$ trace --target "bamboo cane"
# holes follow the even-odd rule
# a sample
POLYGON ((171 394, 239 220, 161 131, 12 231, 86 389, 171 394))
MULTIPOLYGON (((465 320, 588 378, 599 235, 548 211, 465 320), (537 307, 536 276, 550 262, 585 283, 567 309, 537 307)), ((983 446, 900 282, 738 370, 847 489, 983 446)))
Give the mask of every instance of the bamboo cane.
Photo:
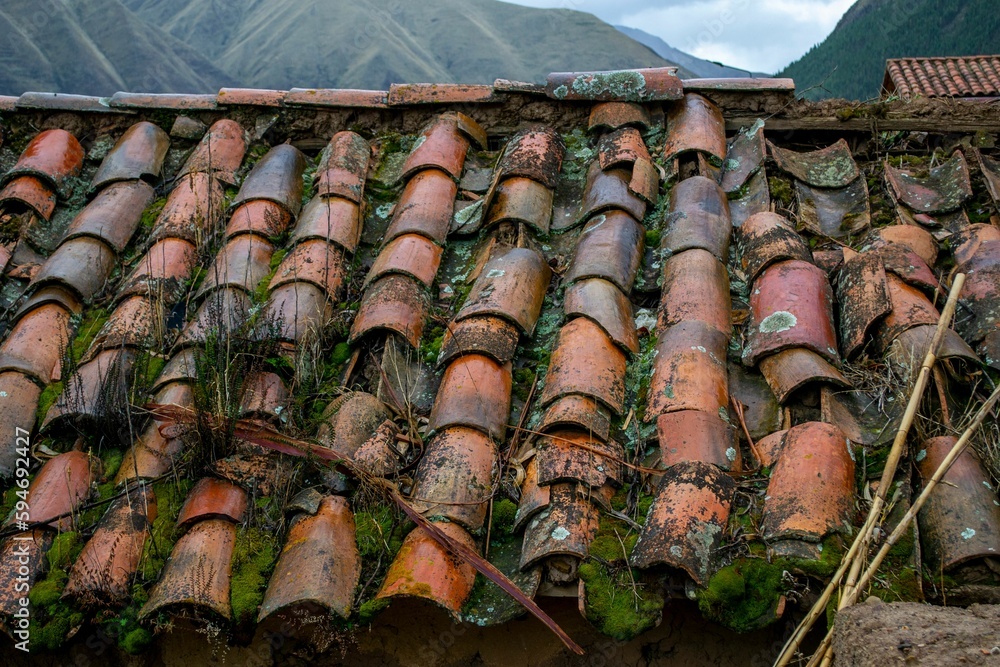
MULTIPOLYGON (((960 272, 954 278, 947 302, 941 313, 932 341, 924 359, 887 459, 879 487, 865 522, 831 581, 786 644, 775 662, 773 667, 786 667, 817 620, 825 612, 826 606, 846 573, 860 553, 867 548, 872 530, 884 507, 888 489, 898 467, 908 433, 915 419, 917 411, 936 359, 937 351, 956 309, 958 299, 965 282, 966 275, 960 272)), ((845 586, 844 595, 852 594, 857 585, 849 584, 845 586)))
MULTIPOLYGON (((856 588, 850 596, 845 596, 842 602, 844 607, 853 605, 866 585, 870 582, 893 546, 902 538, 922 507, 938 484, 967 446, 972 437, 1000 398, 1000 387, 997 387, 983 405, 927 483, 918 497, 885 542, 868 567, 860 577, 856 588)), ((822 664, 826 664, 831 656, 832 632, 831 627, 815 655, 823 657, 822 664)), ((814 663, 810 661, 810 666, 814 663)))

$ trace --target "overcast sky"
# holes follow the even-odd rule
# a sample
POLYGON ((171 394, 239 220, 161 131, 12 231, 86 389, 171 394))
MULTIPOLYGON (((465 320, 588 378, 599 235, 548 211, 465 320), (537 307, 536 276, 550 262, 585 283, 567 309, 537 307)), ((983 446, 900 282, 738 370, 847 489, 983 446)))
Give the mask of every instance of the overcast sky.
POLYGON ((773 73, 805 54, 813 45, 822 41, 855 0, 505 0, 520 5, 574 9, 594 14, 606 22, 638 28, 659 37, 672 46, 702 58, 749 70, 773 73))

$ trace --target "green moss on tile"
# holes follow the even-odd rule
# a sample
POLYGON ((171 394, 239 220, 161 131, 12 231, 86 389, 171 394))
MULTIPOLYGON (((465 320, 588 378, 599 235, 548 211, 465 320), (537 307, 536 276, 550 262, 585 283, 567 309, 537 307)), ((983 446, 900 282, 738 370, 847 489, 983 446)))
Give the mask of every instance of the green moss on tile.
POLYGON ((790 180, 782 176, 768 176, 768 185, 772 199, 779 203, 784 208, 790 208, 794 199, 794 194, 792 184, 790 180))
POLYGON ((93 307, 88 309, 76 329, 76 334, 71 344, 70 351, 72 360, 81 360, 89 349, 93 341, 109 319, 110 312, 106 308, 93 307))
POLYGON ((718 571, 709 581, 706 587, 698 591, 698 607, 706 618, 720 623, 738 632, 748 632, 764 627, 775 620, 774 613, 780 597, 788 589, 783 580, 783 568, 778 564, 773 564, 761 559, 743 559, 718 571))
POLYGON ((151 632, 142 627, 136 627, 123 634, 119 642, 120 648, 130 655, 138 655, 144 652, 152 643, 154 638, 151 632))
POLYGON ((188 479, 175 480, 171 479, 152 484, 157 502, 157 516, 152 525, 151 536, 145 543, 143 555, 140 561, 139 571, 144 582, 151 583, 156 581, 176 541, 175 531, 176 519, 187 495, 193 483, 188 479))
POLYGON ((508 534, 512 531, 517 510, 517 504, 506 498, 494 500, 492 509, 491 526, 492 533, 496 535, 503 535, 508 534))
POLYGON ((237 535, 232 561, 231 602, 234 624, 254 623, 267 585, 281 548, 278 538, 273 532, 251 526, 240 529, 237 535))
POLYGON ((586 596, 585 613, 588 619, 602 633, 620 641, 627 641, 655 626, 661 616, 665 599, 655 586, 641 583, 639 571, 632 570, 631 574, 624 568, 610 568, 593 561, 580 564, 579 575, 585 586, 586 596))
POLYGON ((357 614, 358 623, 362 625, 370 625, 378 615, 390 604, 390 598, 381 598, 367 601, 360 605, 357 614))

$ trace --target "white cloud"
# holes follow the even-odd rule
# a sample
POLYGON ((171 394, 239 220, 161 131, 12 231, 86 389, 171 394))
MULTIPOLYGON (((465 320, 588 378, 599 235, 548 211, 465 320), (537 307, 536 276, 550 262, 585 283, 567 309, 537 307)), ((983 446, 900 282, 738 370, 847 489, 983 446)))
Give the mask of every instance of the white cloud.
POLYGON ((854 0, 671 0, 656 2, 652 0, 507 0, 519 4, 537 7, 557 7, 590 12, 609 22, 637 28, 659 37, 671 45, 699 57, 754 71, 775 72, 801 56, 830 33, 854 0))

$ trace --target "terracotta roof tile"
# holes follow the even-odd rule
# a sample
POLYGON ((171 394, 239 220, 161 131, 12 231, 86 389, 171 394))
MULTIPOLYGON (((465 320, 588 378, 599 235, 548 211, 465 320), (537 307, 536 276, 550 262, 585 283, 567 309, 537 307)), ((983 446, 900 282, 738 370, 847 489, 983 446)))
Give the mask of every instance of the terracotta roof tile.
POLYGON ((383 108, 388 107, 388 91, 293 88, 285 96, 284 101, 286 105, 295 106, 336 107, 383 108))
POLYGON ((272 574, 260 610, 259 621, 285 609, 318 605, 345 618, 349 617, 353 607, 354 593, 360 577, 362 564, 355 539, 355 521, 347 500, 337 496, 324 496, 314 513, 301 513, 293 519, 284 548, 272 574))
MULTIPOLYGON (((945 475, 918 515, 921 541, 929 563, 940 571, 948 572, 969 561, 993 557, 1000 552, 1000 508, 996 501, 996 492, 987 473, 973 450, 965 449, 945 475)), ((922 480, 929 480, 958 440, 952 435, 925 440, 916 455, 922 480)))
POLYGON ((108 101, 108 105, 113 108, 136 109, 202 110, 212 110, 216 108, 217 104, 216 94, 163 94, 116 92, 108 101))
POLYGON ((161 174, 163 162, 170 145, 169 135, 163 130, 152 123, 143 121, 132 126, 122 135, 111 150, 105 157, 91 182, 91 191, 97 191, 114 182, 141 179, 157 179, 161 174))
POLYGON ((721 536, 728 521, 732 499, 736 489, 735 483, 730 477, 714 466, 699 462, 685 462, 673 466, 663 476, 655 499, 650 507, 643 530, 630 557, 630 563, 635 567, 646 569, 657 566, 664 566, 685 571, 695 582, 704 584, 715 569, 712 555, 721 543, 721 536))
MULTIPOLYGON (((86 453, 78 451, 71 451, 55 457, 46 462, 32 481, 28 491, 30 502, 28 523, 42 523, 61 532, 71 530, 74 524, 73 515, 90 495, 91 485, 100 475, 100 462, 86 453)), ((4 523, 5 528, 15 525, 13 514, 4 523)))
POLYGON ((67 180, 79 174, 83 165, 84 151, 78 140, 69 132, 59 129, 44 130, 32 139, 22 153, 12 169, 5 174, 3 179, 5 183, 18 176, 29 175, 43 180, 58 192, 64 193, 67 180))
POLYGON ((56 207, 57 201, 57 194, 51 186, 34 176, 19 176, 8 182, 0 193, 0 205, 7 209, 11 202, 16 202, 33 210, 41 217, 46 220, 50 219, 56 207))
POLYGON ((900 58, 887 60, 883 88, 890 93, 897 93, 905 99, 917 96, 929 97, 946 96, 953 97, 1000 96, 1000 64, 995 56, 982 56, 921 58, 900 58))
POLYGON ((15 107, 19 109, 34 109, 72 111, 83 111, 101 113, 123 113, 128 114, 134 112, 124 109, 115 109, 109 106, 107 98, 92 96, 58 93, 36 92, 25 92, 17 99, 15 107))
POLYGON ((433 104, 468 103, 480 103, 497 101, 493 86, 489 85, 449 84, 416 83, 414 84, 390 84, 387 102, 390 106, 433 104))
POLYGON ((288 92, 279 90, 247 89, 239 88, 221 88, 217 95, 217 105, 223 106, 282 107, 288 92))
POLYGON ((949 212, 959 208, 972 194, 969 171, 966 159, 961 151, 956 151, 948 161, 930 169, 929 175, 925 178, 921 178, 885 163, 886 180, 892 192, 899 201, 915 212, 932 214, 949 212))
POLYGON ((150 535, 150 529, 157 516, 157 498, 150 487, 138 486, 129 494, 112 502, 107 514, 108 518, 99 526, 85 546, 70 570, 64 594, 85 607, 97 608, 124 604, 130 595, 131 573, 136 571, 142 557, 145 544, 150 535))
POLYGON ((676 68, 665 67, 663 68, 605 71, 595 72, 563 72, 549 74, 546 81, 546 91, 549 96, 559 100, 619 101, 636 102, 664 101, 679 99, 683 94, 682 83, 676 75, 676 68))
MULTIPOLYGON (((232 619, 233 547, 246 529, 264 532, 278 564, 252 591, 263 599, 257 619, 270 627, 306 613, 347 617, 374 595, 415 597, 439 604, 458 617, 473 588, 473 571, 418 528, 396 556, 364 537, 386 508, 384 499, 367 495, 356 527, 350 505, 357 492, 346 465, 314 470, 325 448, 375 477, 390 477, 415 509, 471 548, 481 548, 528 594, 579 591, 582 612, 596 622, 592 573, 619 567, 602 550, 609 519, 636 518, 634 505, 653 502, 635 550, 623 533, 624 553, 650 590, 672 592, 705 584, 722 563, 742 567, 729 516, 743 459, 773 467, 771 479, 753 478, 765 507, 739 505, 740 519, 765 527, 768 543, 745 533, 740 538, 788 556, 815 558, 827 527, 848 529, 831 508, 853 508, 856 492, 846 437, 876 453, 882 445, 865 421, 880 410, 866 391, 847 386, 861 363, 904 373, 920 362, 935 328, 934 296, 953 261, 970 276, 953 332, 948 329, 938 358, 972 362, 952 365, 943 387, 955 401, 967 398, 961 374, 978 368, 971 343, 1000 365, 1000 331, 992 319, 1000 254, 992 225, 967 225, 963 205, 979 216, 983 182, 970 180, 973 197, 946 214, 896 207, 903 224, 885 226, 885 199, 872 195, 878 229, 836 241, 820 214, 844 212, 842 202, 810 212, 810 202, 859 194, 884 164, 855 161, 844 143, 810 153, 811 134, 766 136, 793 180, 774 178, 802 195, 787 211, 789 193, 769 193, 763 124, 748 122, 761 102, 732 82, 694 82, 707 95, 647 107, 618 98, 601 103, 550 101, 538 85, 499 83, 491 88, 408 86, 391 91, 219 91, 213 125, 185 159, 185 144, 168 148, 162 167, 138 159, 81 211, 76 197, 41 196, 52 223, 11 199, 3 213, 20 233, 7 239, 11 310, 0 346, 0 428, 35 430, 43 388, 66 385, 42 420, 47 445, 59 450, 100 445, 124 458, 113 481, 121 495, 95 525, 81 527, 85 549, 70 569, 64 604, 89 613, 124 604, 135 614, 135 585, 152 594, 143 618, 232 619), (281 457, 260 446, 271 434, 205 448, 198 426, 159 417, 130 442, 110 438, 106 396, 144 388, 132 378, 166 354, 150 401, 201 414, 199 363, 208 338, 234 343, 262 365, 242 375, 227 412, 295 439, 316 440, 319 456, 296 459, 291 440, 276 442, 281 457), (200 468, 214 475, 191 493, 178 519, 140 483, 173 471, 196 448, 219 453, 200 468), (153 520, 181 536, 157 584, 136 575, 153 520), (810 335, 759 329, 774 310, 818 323, 810 335), (433 107, 417 104, 433 91, 487 100, 433 107), (152 190, 142 180, 163 177, 155 208, 120 196, 152 190), (666 143, 666 189, 648 151, 666 143), (806 498, 815 512, 784 511, 781 502, 806 498), (816 473, 844 473, 845 484, 816 484, 816 473), (628 461, 663 469, 645 482, 628 461), (284 525, 266 509, 286 494, 284 525), (520 499, 509 536, 506 499, 520 499), (834 331, 840 331, 847 360, 841 373, 834 331), (723 122, 746 129, 726 143, 723 122), (812 428, 814 450, 793 441, 812 428), (838 281, 836 308, 830 309, 829 279, 838 281), (737 363, 746 348, 755 366, 737 363), (13 300, 31 275, 25 299, 13 300)), ((129 117, 95 117, 33 110, 46 128, 65 123, 83 136, 120 139, 108 166, 160 131, 143 124, 121 136, 129 117)), ((54 528, 39 528, 31 578, 41 573, 54 528)), ((254 610, 241 609, 233 627, 252 630, 254 610)), ((0 473, 12 473, 16 451, 0 451, 0 473)), ((482 620, 497 624, 514 611, 513 602, 482 620)), ((396 545, 406 527, 399 524, 383 542, 396 545)), ((893 417, 888 402, 878 428, 893 417)))
MULTIPOLYGON (((493 487, 492 481, 497 450, 493 438, 480 427, 470 428, 452 423, 438 431, 428 444, 427 451, 416 471, 411 496, 414 509, 429 517, 443 517, 455 522, 472 531, 480 530, 485 520, 493 487)), ((481 379, 484 386, 495 378, 485 375, 481 379)), ((503 418, 506 422, 506 405, 492 406, 504 410, 503 418)), ((495 397, 483 396, 483 404, 487 403, 495 397)))

